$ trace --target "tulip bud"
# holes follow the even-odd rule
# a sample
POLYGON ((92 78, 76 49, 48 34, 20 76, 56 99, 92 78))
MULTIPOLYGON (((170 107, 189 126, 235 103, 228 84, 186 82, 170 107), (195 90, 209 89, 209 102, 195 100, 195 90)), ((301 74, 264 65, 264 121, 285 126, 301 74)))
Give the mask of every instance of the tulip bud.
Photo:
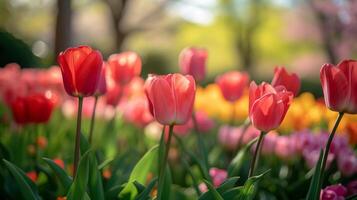
POLYGON ((250 86, 249 93, 249 117, 253 125, 258 129, 265 132, 275 129, 279 126, 284 118, 287 111, 291 103, 293 98, 293 93, 289 92, 282 86, 275 88, 268 84, 263 82, 261 85, 257 86, 255 82, 253 81, 250 86))
POLYGON ((157 121, 163 125, 179 125, 184 124, 191 118, 192 112, 195 96, 195 91, 196 89, 195 82, 192 76, 188 75, 185 76, 180 74, 171 74, 167 75, 161 76, 156 76, 152 75, 146 80, 145 87, 145 92, 149 102, 149 106, 151 114, 157 121))
POLYGON ((195 79, 196 81, 200 81, 204 79, 206 74, 206 67, 207 51, 204 49, 195 48, 191 47, 192 48, 186 48, 181 51, 179 58, 179 65, 182 73, 185 74, 192 75, 195 79))
POLYGON ((342 185, 340 184, 336 184, 338 185, 333 185, 329 186, 322 190, 320 196, 320 200, 335 200, 344 199, 345 196, 346 198, 347 193, 347 189, 342 185))
POLYGON ((141 72, 141 70, 142 64, 141 59, 137 53, 128 51, 130 52, 124 52, 119 54, 115 54, 111 55, 108 59, 108 65, 111 77, 112 77, 114 81, 118 84, 124 85, 130 82, 135 76, 139 76, 141 72))
POLYGON ((274 76, 272 81, 271 84, 274 87, 280 86, 284 86, 288 92, 289 91, 292 92, 296 97, 300 89, 300 80, 296 73, 288 74, 288 73, 284 67, 276 67, 274 71, 274 76))
POLYGON ((19 97, 14 100, 11 104, 11 108, 15 122, 18 124, 39 123, 46 123, 49 119, 52 113, 54 106, 54 105, 51 99, 48 99, 45 95, 41 94, 30 94, 30 95, 23 97, 19 97), (38 111, 41 110, 41 112, 38 111))
POLYGON ((100 52, 95 50, 88 46, 78 46, 80 47, 69 48, 59 54, 58 58, 58 62, 62 72, 63 81, 66 92, 70 95, 76 97, 81 97, 92 96, 96 91, 99 80, 102 67, 103 63, 102 56, 100 52))
POLYGON ((324 64, 321 69, 320 74, 320 78, 324 96, 326 106, 333 111, 350 113, 351 114, 357 114, 357 81, 355 77, 357 77, 357 61, 353 60, 344 60, 336 66, 329 64, 324 64))
POLYGON ((237 71, 232 71, 224 74, 216 78, 216 82, 218 85, 220 89, 223 96, 227 101, 234 102, 240 98, 243 94, 244 90, 247 85, 249 80, 249 76, 245 73, 241 73, 237 71))

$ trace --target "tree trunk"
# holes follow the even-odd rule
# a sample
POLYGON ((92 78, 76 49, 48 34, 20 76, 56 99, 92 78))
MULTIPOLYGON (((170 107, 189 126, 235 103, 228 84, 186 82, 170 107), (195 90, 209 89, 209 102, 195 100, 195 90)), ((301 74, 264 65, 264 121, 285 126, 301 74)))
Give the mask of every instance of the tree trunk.
POLYGON ((71 25, 72 12, 71 7, 71 0, 57 0, 57 17, 56 21, 55 40, 55 48, 54 46, 55 56, 56 56, 62 51, 71 46, 71 33, 72 32, 71 25))

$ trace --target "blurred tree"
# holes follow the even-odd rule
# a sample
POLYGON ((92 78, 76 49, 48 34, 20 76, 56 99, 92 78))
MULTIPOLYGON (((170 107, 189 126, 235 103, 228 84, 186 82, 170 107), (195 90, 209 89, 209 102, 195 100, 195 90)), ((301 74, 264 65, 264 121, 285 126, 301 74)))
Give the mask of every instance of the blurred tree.
POLYGON ((152 21, 159 18, 163 13, 164 8, 167 4, 168 0, 162 0, 155 3, 150 3, 151 7, 144 12, 142 8, 139 15, 141 16, 137 19, 135 23, 129 23, 129 14, 131 14, 130 17, 133 17, 133 9, 136 9, 136 4, 139 1, 127 0, 103 0, 108 6, 110 8, 113 25, 115 33, 115 42, 117 50, 121 50, 124 42, 128 35, 148 29, 152 27, 153 23, 152 21))
POLYGON ((308 6, 310 7, 316 18, 316 22, 319 28, 320 32, 322 45, 326 55, 330 62, 336 64, 341 59, 352 56, 352 54, 356 49, 355 44, 357 40, 355 36, 357 33, 357 1, 355 0, 308 0, 308 6))
POLYGON ((2 67, 9 63, 14 62, 18 63, 21 67, 32 67, 40 65, 39 58, 34 55, 29 47, 22 41, 16 38, 11 34, 7 32, 0 29, 0 67, 2 67))
POLYGON ((223 9, 223 15, 227 24, 231 31, 235 33, 234 41, 237 52, 238 57, 243 69, 250 72, 254 64, 254 57, 257 50, 255 40, 256 33, 261 22, 263 18, 265 4, 265 0, 221 0, 220 2, 223 9))
POLYGON ((71 25, 72 20, 71 0, 57 0, 57 12, 55 36, 55 42, 54 40, 55 48, 55 55, 57 55, 62 51, 71 46, 71 34, 72 30, 71 25))

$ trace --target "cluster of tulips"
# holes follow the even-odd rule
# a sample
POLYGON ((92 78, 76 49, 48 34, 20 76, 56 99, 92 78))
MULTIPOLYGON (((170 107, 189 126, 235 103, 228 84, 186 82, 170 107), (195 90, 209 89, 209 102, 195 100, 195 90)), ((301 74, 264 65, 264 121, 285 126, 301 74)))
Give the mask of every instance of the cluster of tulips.
POLYGON ((185 48, 179 56, 180 73, 161 75, 150 74, 145 81, 140 78, 142 63, 139 54, 132 52, 113 54, 105 62, 100 52, 88 46, 80 46, 65 50, 58 55, 58 65, 47 69, 21 69, 15 64, 9 64, 0 71, 0 93, 4 107, 1 120, 5 131, 13 132, 0 134, 4 139, 0 146, 1 167, 0 180, 4 199, 42 199, 156 199, 242 199, 267 198, 267 191, 278 193, 276 198, 340 199, 357 197, 357 158, 351 145, 351 139, 341 135, 334 137, 344 114, 357 114, 357 74, 357 61, 345 60, 337 65, 327 64, 322 66, 320 76, 325 102, 318 105, 339 113, 330 133, 317 134, 310 130, 295 130, 287 135, 279 135, 279 128, 289 117, 289 108, 300 91, 300 78, 294 73, 288 73, 284 67, 276 67, 271 83, 250 81, 247 73, 236 71, 227 72, 217 77, 214 86, 220 92, 219 98, 224 99, 224 106, 211 101, 200 84, 206 77, 207 50, 198 48, 185 48), (57 148, 49 151, 52 141, 73 151, 73 157, 68 156, 67 167, 57 148), (68 129, 70 140, 66 142, 51 135, 67 126, 74 127, 68 129), (115 155, 134 149, 146 152, 139 161, 128 154, 115 155), (214 116, 223 109, 230 115, 221 121, 214 116), (114 142, 117 147, 114 153, 107 147, 117 138, 117 134, 126 136, 114 142), (182 179, 181 186, 189 189, 180 193, 176 187, 182 179), (278 177, 281 181, 270 181, 268 176, 278 177), (27 155, 31 155, 30 163, 25 162, 27 155), (294 195, 296 191, 302 192, 299 197, 294 195), (216 130, 217 122, 223 124, 216 130), (178 176, 185 170, 184 178, 178 176), (88 120, 88 129, 84 132, 85 126, 88 120), (154 139, 148 142, 142 137, 154 139), (75 116, 77 124, 71 123, 75 116), (104 119, 104 127, 99 118, 104 119), (103 135, 97 134, 101 128, 103 135), (62 112, 53 115, 58 109, 62 112), (110 155, 116 159, 105 158, 110 155), (302 170, 307 166, 307 173, 302 170))

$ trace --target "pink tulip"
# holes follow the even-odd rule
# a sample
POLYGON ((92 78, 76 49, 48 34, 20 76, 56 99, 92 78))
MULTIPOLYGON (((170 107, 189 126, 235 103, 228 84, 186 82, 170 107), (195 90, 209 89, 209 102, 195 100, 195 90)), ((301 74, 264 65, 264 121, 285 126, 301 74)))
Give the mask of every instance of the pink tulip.
POLYGON ((224 148, 228 150, 233 151, 237 148, 238 144, 240 138, 242 133, 242 129, 228 126, 221 126, 218 132, 218 140, 221 145, 223 145, 224 148))
POLYGON ((355 77, 357 77, 357 61, 353 60, 344 60, 336 66, 330 64, 326 64, 322 66, 320 73, 320 77, 324 95, 325 102, 327 107, 333 111, 350 113, 351 114, 357 114, 357 81, 355 77))
POLYGON ((150 75, 145 84, 145 90, 149 103, 150 112, 155 119, 160 123, 164 125, 179 125, 184 124, 191 118, 196 89, 195 82, 192 76, 188 75, 185 76, 180 74, 170 74, 168 75, 160 76, 150 75))
POLYGON ((274 76, 272 81, 271 84, 274 87, 280 86, 284 86, 286 89, 294 94, 296 97, 300 89, 300 78, 295 73, 289 74, 284 67, 276 67, 274 71, 274 76))
POLYGON ((140 56, 137 53, 128 51, 129 52, 124 52, 119 54, 115 54, 111 55, 108 59, 109 72, 114 81, 118 84, 124 85, 130 82, 135 76, 139 76, 141 72, 142 64, 140 56))
POLYGON ((337 165, 339 169, 343 176, 347 176, 347 177, 352 175, 356 173, 357 171, 357 159, 353 152, 351 153, 353 154, 346 153, 348 154, 342 153, 340 153, 337 158, 337 165))
POLYGON ((243 94, 244 90, 247 85, 249 80, 249 76, 245 73, 241 73, 237 71, 232 71, 224 74, 216 78, 216 82, 218 85, 220 89, 223 96, 227 101, 234 102, 240 98, 243 94))
POLYGON ((143 127, 150 123, 153 119, 150 113, 147 99, 142 97, 137 97, 139 98, 134 98, 125 103, 123 107, 124 111, 123 112, 123 116, 125 120, 139 127, 143 127))
POLYGON ((208 132, 215 126, 215 122, 210 118, 209 117, 206 113, 201 111, 197 111, 196 113, 195 111, 195 115, 197 122, 198 130, 200 133, 204 133, 208 132))
POLYGON ((280 124, 284 118, 287 111, 291 103, 293 98, 293 93, 289 92, 282 86, 277 87, 275 88, 268 84, 263 82, 261 85, 257 86, 255 82, 253 81, 250 86, 249 93, 249 117, 253 125, 258 129, 265 132, 269 132, 269 131, 277 128, 280 124))
POLYGON ((190 48, 186 48, 181 51, 179 58, 179 65, 182 73, 185 74, 192 75, 195 79, 196 81, 200 81, 204 79, 206 74, 206 67, 207 51, 204 49, 196 48, 192 47, 190 48))
POLYGON ((295 153, 295 149, 293 144, 294 144, 295 141, 293 141, 287 136, 281 136, 276 140, 275 147, 275 154, 280 158, 285 159, 289 159, 293 157, 295 153))
POLYGON ((343 185, 339 184, 335 185, 328 186, 324 189, 321 192, 320 196, 320 200, 344 200, 347 194, 347 190, 343 185))

